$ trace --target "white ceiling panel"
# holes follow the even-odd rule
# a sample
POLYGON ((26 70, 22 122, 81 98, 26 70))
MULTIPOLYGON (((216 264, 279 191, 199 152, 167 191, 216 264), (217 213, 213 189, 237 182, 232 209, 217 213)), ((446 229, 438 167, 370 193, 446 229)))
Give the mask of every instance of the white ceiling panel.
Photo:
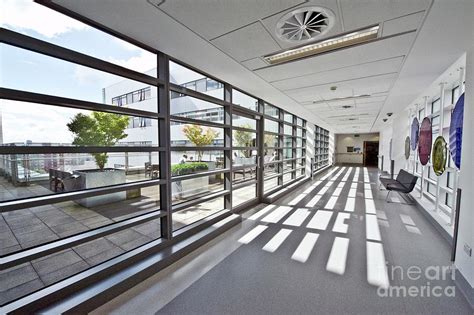
MULTIPOLYGON (((308 2, 291 9, 290 11, 298 8, 311 7, 321 7, 326 9, 330 9, 334 14, 335 18, 333 27, 327 33, 323 34, 323 36, 315 38, 314 41, 318 41, 338 34, 343 32, 341 20, 338 9, 337 0, 310 0, 308 2)), ((276 34, 276 23, 289 11, 285 11, 268 17, 262 20, 262 22, 268 30, 269 32, 282 48, 290 48, 302 43, 293 43, 281 40, 276 34)))
POLYGON ((362 94, 371 94, 377 92, 385 92, 389 90, 397 76, 397 72, 392 74, 387 74, 352 80, 345 81, 337 83, 338 89, 335 91, 331 91, 330 88, 333 84, 326 84, 287 91, 287 95, 299 102, 311 101, 317 95, 325 99, 330 99, 336 97, 347 97, 362 94))
POLYGON ((317 55, 313 57, 300 60, 280 65, 272 66, 256 70, 256 73, 264 79, 271 82, 301 76, 312 74, 324 71, 333 70, 350 66, 406 55, 415 37, 415 32, 411 33, 379 40, 369 43, 325 54, 317 55))
POLYGON ((374 24, 413 13, 420 11, 426 10, 432 0, 360 0, 356 1, 352 0, 340 0, 340 3, 344 20, 345 29, 350 30, 355 29, 374 24))
MULTIPOLYGON (((183 0, 175 1, 165 1, 159 5, 159 8, 193 31, 199 34, 209 40, 221 35, 232 31, 256 21, 298 5, 304 3, 304 0, 248 0, 228 1, 206 0, 202 1, 192 0, 183 0)), ((158 4, 161 0, 152 0, 158 4)))
POLYGON ((242 62, 243 65, 249 69, 252 70, 268 65, 260 58, 254 58, 242 62))
POLYGON ((241 61, 264 55, 279 50, 279 47, 273 38, 268 33, 260 22, 256 22, 252 24, 227 34, 211 41, 214 45, 237 60, 241 61))
POLYGON ((382 36, 388 36, 399 33, 403 32, 417 29, 420 25, 422 21, 425 11, 412 14, 401 17, 386 21, 383 24, 382 36))
POLYGON ((398 72, 403 61, 403 56, 393 58, 341 68, 335 70, 327 71, 299 77, 272 82, 273 85, 283 91, 295 89, 307 86, 311 86, 355 79, 359 78, 391 73, 398 72))

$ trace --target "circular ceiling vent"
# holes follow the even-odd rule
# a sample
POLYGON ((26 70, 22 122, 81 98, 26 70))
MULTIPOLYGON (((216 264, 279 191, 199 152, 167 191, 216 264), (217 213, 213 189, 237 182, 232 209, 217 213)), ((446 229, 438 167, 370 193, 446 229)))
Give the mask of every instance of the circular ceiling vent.
POLYGON ((284 15, 278 22, 276 26, 276 34, 281 39, 288 42, 304 42, 309 41, 325 33, 331 29, 334 24, 335 16, 333 12, 327 8, 317 7, 304 7, 290 12, 284 15))

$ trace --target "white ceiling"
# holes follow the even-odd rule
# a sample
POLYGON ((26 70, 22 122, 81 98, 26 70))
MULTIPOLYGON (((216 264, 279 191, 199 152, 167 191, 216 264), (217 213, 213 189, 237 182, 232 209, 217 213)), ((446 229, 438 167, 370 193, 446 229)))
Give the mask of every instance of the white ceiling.
POLYGON ((400 112, 429 84, 464 52, 466 39, 472 40, 472 29, 463 32, 458 31, 471 23, 473 2, 469 0, 448 1, 414 0, 181 0, 90 1, 81 0, 54 0, 59 4, 80 14, 156 48, 278 106, 338 133, 380 131, 384 126, 382 120, 387 112, 400 112), (333 28, 320 39, 374 24, 381 24, 380 39, 373 42, 280 65, 270 66, 262 60, 263 56, 295 45, 278 39, 275 30, 277 21, 289 11, 305 6, 319 6, 332 10, 336 18, 333 28), (369 93, 370 97, 332 102, 312 102, 341 97, 347 97, 369 93), (341 105, 351 105, 351 109, 344 109, 341 105), (333 86, 338 87, 334 92, 329 89, 333 86))

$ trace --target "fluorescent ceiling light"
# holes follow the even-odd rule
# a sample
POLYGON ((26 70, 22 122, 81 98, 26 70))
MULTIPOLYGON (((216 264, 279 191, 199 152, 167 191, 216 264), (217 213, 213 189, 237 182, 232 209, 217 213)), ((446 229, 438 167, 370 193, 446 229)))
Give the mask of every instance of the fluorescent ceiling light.
POLYGON ((271 55, 265 56, 264 60, 270 64, 276 64, 298 59, 305 57, 314 55, 362 43, 377 38, 379 28, 379 24, 368 28, 346 34, 310 44, 297 48, 288 50, 271 55))

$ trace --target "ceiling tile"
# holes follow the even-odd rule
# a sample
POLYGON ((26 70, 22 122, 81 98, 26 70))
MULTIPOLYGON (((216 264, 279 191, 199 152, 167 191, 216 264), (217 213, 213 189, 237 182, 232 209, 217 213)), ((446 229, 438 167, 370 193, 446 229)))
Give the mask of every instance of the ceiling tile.
POLYGON ((240 29, 227 34, 211 41, 214 45, 237 60, 241 61, 250 59, 277 51, 279 47, 260 22, 257 22, 240 29))
POLYGON ((418 29, 422 21, 425 11, 423 11, 413 14, 412 14, 386 21, 383 24, 382 36, 388 36, 399 33, 412 30, 418 29))
POLYGON ((325 99, 329 99, 337 97, 348 97, 353 95, 370 94, 377 92, 388 92, 397 76, 396 72, 394 74, 387 74, 345 81, 338 83, 338 89, 335 91, 331 91, 330 88, 333 84, 326 84, 287 91, 285 93, 299 102, 311 101, 317 95, 325 99))
POLYGON ((396 72, 400 69, 404 57, 398 57, 361 64, 313 74, 272 82, 273 85, 283 91, 308 86, 333 83, 334 82, 345 81, 359 78, 396 72))
POLYGON ((288 9, 305 2, 304 0, 250 0, 228 1, 207 1, 185 0, 177 1, 164 1, 159 8, 198 34, 209 40, 232 31, 266 17, 288 9))
POLYGON ((261 58, 254 58, 242 62, 243 65, 249 69, 253 70, 267 65, 261 58))
POLYGON ((416 0, 412 1, 408 0, 363 0, 359 1, 349 0, 340 0, 344 23, 345 28, 348 30, 356 29, 406 15, 420 11, 427 10, 431 0, 416 0))

